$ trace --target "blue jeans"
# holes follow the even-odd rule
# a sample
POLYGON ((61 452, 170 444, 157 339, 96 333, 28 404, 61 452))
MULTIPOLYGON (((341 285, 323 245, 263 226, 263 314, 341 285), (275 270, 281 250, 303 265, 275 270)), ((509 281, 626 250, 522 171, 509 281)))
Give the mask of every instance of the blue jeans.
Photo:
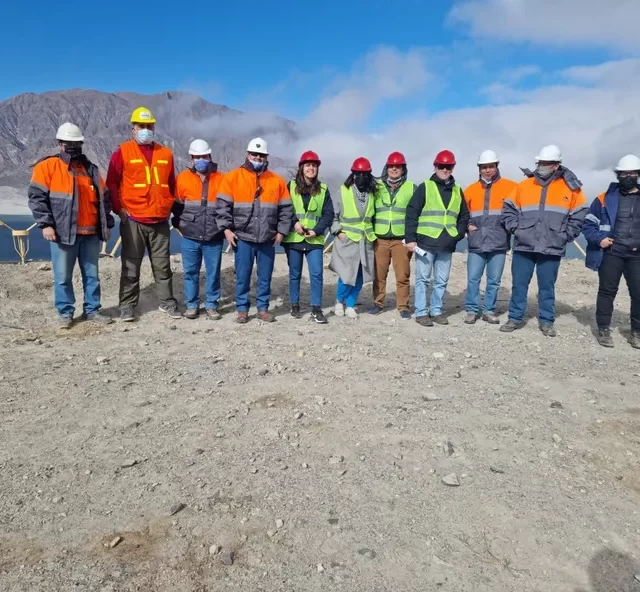
POLYGON ((322 306, 323 282, 323 249, 321 248, 304 251, 288 247, 285 247, 289 268, 289 297, 291 304, 299 304, 300 298, 300 287, 304 258, 306 256, 310 279, 310 304, 313 308, 322 306))
POLYGON ((506 252, 476 253, 469 252, 467 260, 467 274, 468 278, 465 299, 465 311, 478 314, 480 310, 480 286, 481 280, 486 267, 486 286, 482 313, 486 315, 495 314, 496 303, 506 258, 506 252))
POLYGON ((360 265, 357 276, 355 286, 347 285, 339 278, 337 285, 337 295, 336 297, 337 301, 342 303, 351 308, 356 308, 358 298, 363 286, 363 276, 362 265, 360 265))
POLYGON ((561 260, 560 256, 545 255, 515 251, 512 258, 512 293, 509 305, 509 320, 520 322, 524 320, 527 307, 528 288, 535 269, 538 285, 538 318, 541 323, 555 323, 555 285, 561 260))
POLYGON ((452 253, 447 251, 434 251, 428 250, 424 256, 416 253, 415 292, 415 317, 425 316, 430 313, 434 317, 442 314, 443 300, 449 277, 452 261, 452 253), (434 279, 430 302, 430 307, 426 304, 432 271, 434 279))
POLYGON ((101 298, 100 283, 98 273, 98 264, 100 249, 100 238, 96 235, 77 235, 74 245, 65 245, 55 242, 50 243, 52 264, 54 279, 54 301, 59 316, 73 318, 75 310, 75 297, 72 280, 74 268, 77 260, 82 278, 84 295, 83 314, 88 317, 101 309, 101 298))
POLYGON ((261 243, 256 243, 238 240, 235 252, 236 287, 236 308, 238 312, 248 312, 250 305, 249 296, 254 260, 257 264, 257 275, 256 304, 258 311, 268 311, 271 287, 271 282, 275 261, 275 247, 272 241, 261 243))
POLYGON ((200 305, 200 270, 204 258, 206 278, 205 283, 205 309, 217 309, 221 293, 221 282, 220 278, 223 246, 222 240, 218 241, 207 242, 190 239, 183 236, 181 240, 181 247, 184 276, 184 286, 185 308, 190 309, 198 309, 200 305))

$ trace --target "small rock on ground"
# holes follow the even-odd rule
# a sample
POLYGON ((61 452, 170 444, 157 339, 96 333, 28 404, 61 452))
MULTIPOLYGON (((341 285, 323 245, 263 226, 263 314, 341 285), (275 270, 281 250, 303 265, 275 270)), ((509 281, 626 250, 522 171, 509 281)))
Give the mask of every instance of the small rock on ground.
POLYGON ((455 473, 451 473, 442 478, 442 483, 448 486, 460 486, 460 482, 456 474, 455 473))

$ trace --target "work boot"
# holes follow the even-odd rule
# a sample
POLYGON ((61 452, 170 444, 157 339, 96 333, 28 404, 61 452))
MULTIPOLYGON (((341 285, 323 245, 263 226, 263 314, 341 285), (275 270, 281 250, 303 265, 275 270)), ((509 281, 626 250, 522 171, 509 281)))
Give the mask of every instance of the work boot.
POLYGON ((346 307, 345 312, 345 316, 352 319, 358 319, 358 314, 354 307, 346 307))
POLYGON ((173 302, 168 302, 159 305, 158 309, 162 312, 166 313, 170 318, 174 319, 178 319, 182 318, 182 316, 178 309, 177 305, 173 302))
POLYGON ((380 306, 376 304, 374 304, 367 310, 368 314, 373 315, 377 315, 383 312, 383 307, 380 306))
POLYGON ((552 323, 539 323, 539 328, 543 335, 547 337, 554 337, 558 334, 557 333, 552 323))
POLYGON ((630 342, 631 346, 636 349, 640 349, 640 331, 632 331, 631 333, 631 337, 630 342))
POLYGON ((475 324, 478 318, 478 317, 477 313, 471 312, 467 312, 464 321, 465 324, 475 324))
POLYGON ((319 307, 312 307, 311 317, 316 323, 321 324, 327 324, 328 322, 326 318, 323 313, 322 309, 319 307))
POLYGON ((448 319, 446 317, 441 314, 431 317, 434 323, 436 323, 440 325, 448 325, 449 323, 448 319))
POLYGON ((518 322, 510 319, 504 324, 500 328, 501 332, 509 333, 522 328, 526 325, 523 321, 518 322))
POLYGON ((299 304, 292 304, 290 313, 292 317, 298 319, 302 318, 302 316, 299 304))
POLYGON ((126 322, 131 322, 135 321, 135 316, 133 307, 129 306, 125 306, 120 308, 120 317, 121 321, 126 322))
POLYGON ((246 311, 238 311, 236 317, 236 322, 239 324, 246 324, 248 321, 248 312, 246 311))
POLYGON ((499 317, 492 313, 488 314, 484 314, 482 317, 482 320, 490 324, 499 324, 500 322, 499 317))
POLYGON ((70 329, 73 323, 73 318, 69 316, 58 316, 57 319, 56 323, 59 329, 70 329))
POLYGON ((199 315, 199 309, 195 308, 187 308, 184 314, 185 318, 192 320, 197 319, 199 315))
POLYGON ((431 318, 427 315, 423 315, 425 316, 418 316, 415 318, 416 322, 422 326, 427 327, 433 327, 433 322, 431 318))
POLYGON ((216 321, 221 319, 223 317, 222 316, 217 309, 213 308, 207 308, 205 312, 208 320, 212 320, 216 321))
POLYGON ((345 314, 345 309, 344 304, 340 302, 336 302, 334 310, 334 314, 337 316, 343 317, 345 314))
POLYGON ((83 317, 86 321, 90 321, 105 325, 113 323, 113 319, 109 316, 104 314, 100 311, 96 311, 87 315, 83 315, 83 317))
POLYGON ((597 340, 600 345, 604 347, 612 348, 614 347, 614 343, 611 335, 611 331, 609 327, 598 328, 597 340))
POLYGON ((266 310, 262 311, 258 311, 258 315, 257 313, 258 318, 264 322, 268 322, 270 323, 276 321, 275 316, 270 313, 266 310))

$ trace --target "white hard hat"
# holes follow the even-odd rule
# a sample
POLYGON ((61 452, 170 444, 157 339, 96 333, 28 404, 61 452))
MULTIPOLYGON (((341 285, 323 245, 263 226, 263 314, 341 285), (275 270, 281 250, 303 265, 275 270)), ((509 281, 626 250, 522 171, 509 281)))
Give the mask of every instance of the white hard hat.
POLYGON ((247 150, 249 152, 253 152, 261 154, 268 155, 268 148, 267 143, 263 138, 258 137, 251 140, 248 145, 247 150))
POLYGON ((539 153, 536 157, 535 162, 543 161, 562 163, 562 154, 559 148, 555 145, 547 145, 542 148, 539 153))
POLYGON ((640 171, 640 158, 632 154, 627 155, 622 157, 615 168, 615 172, 632 171, 640 171))
POLYGON ((490 164, 495 163, 499 163, 499 159, 496 153, 492 150, 485 150, 480 154, 478 158, 477 165, 490 164))
POLYGON ((56 135, 56 139, 61 141, 78 142, 84 142, 84 137, 79 127, 71 123, 67 122, 62 124, 58 129, 56 135))
POLYGON ((195 139, 190 143, 189 150, 189 155, 207 155, 211 154, 211 149, 209 145, 205 140, 199 139, 195 139))

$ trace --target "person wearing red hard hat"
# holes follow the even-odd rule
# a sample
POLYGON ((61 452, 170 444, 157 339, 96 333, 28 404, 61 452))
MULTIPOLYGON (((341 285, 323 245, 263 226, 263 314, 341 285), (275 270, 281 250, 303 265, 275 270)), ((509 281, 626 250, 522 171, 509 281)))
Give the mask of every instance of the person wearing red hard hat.
POLYGON ((355 306, 364 283, 372 281, 374 264, 374 244, 376 237, 373 226, 373 219, 375 211, 374 202, 377 183, 372 174, 371 162, 363 157, 354 159, 350 174, 341 187, 341 198, 334 203, 334 221, 330 230, 334 237, 329 268, 339 275, 335 311, 336 316, 346 316, 353 319, 359 318, 355 306))
POLYGON ((449 277, 453 253, 458 242, 465 236, 469 220, 469 212, 461 187, 454 181, 453 172, 456 162, 454 154, 448 150, 443 150, 437 154, 434 160, 434 174, 418 186, 407 207, 405 238, 409 250, 416 253, 415 304, 415 314, 416 322, 423 326, 432 326, 434 322, 447 326, 448 320, 443 314, 443 300, 449 277), (434 279, 429 305, 427 299, 432 273, 434 279))
POLYGON ((324 235, 333 222, 334 214, 333 206, 329 190, 326 184, 320 182, 318 175, 321 160, 314 151, 306 151, 301 155, 296 177, 288 183, 294 212, 292 220, 292 230, 282 239, 289 267, 289 294, 291 305, 291 317, 302 318, 300 306, 300 287, 304 258, 306 257, 309 270, 311 317, 316 323, 323 324, 328 323, 322 311, 323 277, 323 257, 324 235))
POLYGON ((375 195, 374 231, 377 237, 374 247, 375 255, 375 275, 373 285, 373 304, 368 313, 375 315, 383 311, 386 294, 386 285, 389 268, 392 263, 396 280, 396 305, 402 319, 407 320, 411 318, 409 310, 410 288, 410 265, 412 253, 404 247, 406 208, 415 190, 415 184, 407 179, 407 168, 405 156, 399 152, 392 152, 387 159, 375 195))

